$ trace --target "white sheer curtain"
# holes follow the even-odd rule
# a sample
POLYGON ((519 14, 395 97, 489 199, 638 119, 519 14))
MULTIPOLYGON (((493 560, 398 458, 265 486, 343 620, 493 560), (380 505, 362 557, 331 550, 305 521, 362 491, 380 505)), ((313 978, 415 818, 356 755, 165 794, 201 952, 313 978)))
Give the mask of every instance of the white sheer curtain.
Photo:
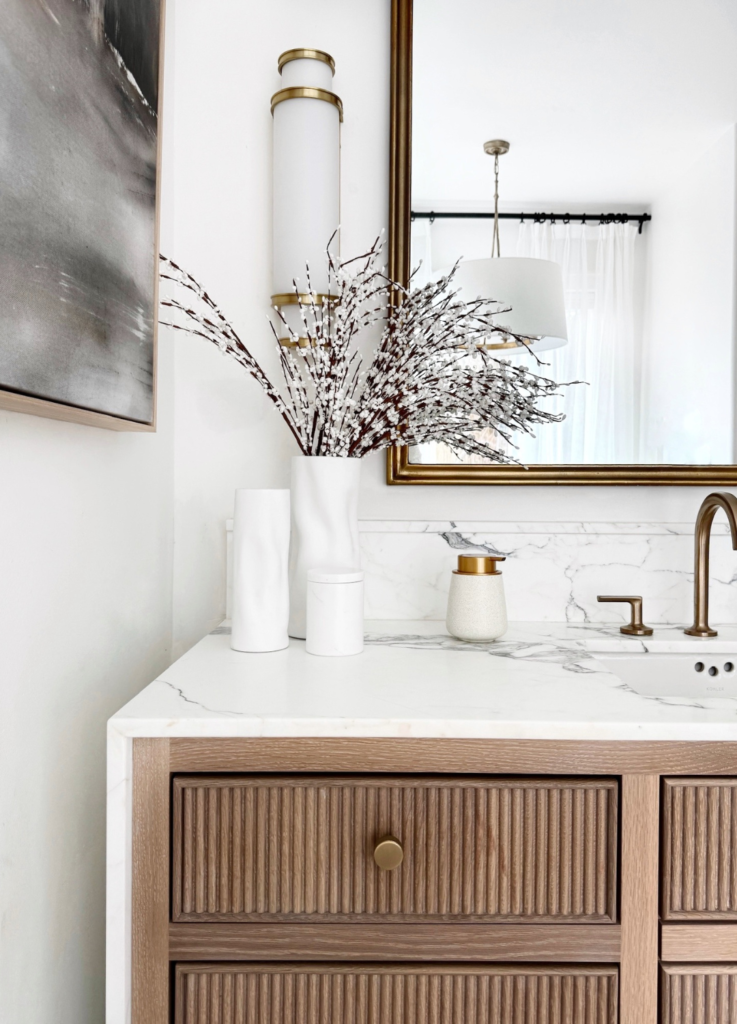
MULTIPOLYGON (((637 224, 584 225, 580 223, 538 224, 528 221, 520 225, 516 255, 553 260, 562 266, 569 340, 567 346, 541 354, 542 367, 530 355, 516 354, 508 358, 526 362, 532 370, 561 382, 578 380, 588 382, 562 389, 562 398, 549 401, 549 409, 567 414, 564 422, 537 426, 535 438, 516 434, 514 455, 526 464, 630 463, 638 461, 640 361, 635 342, 634 267, 637 224)), ((431 221, 419 219, 412 224, 412 266, 422 265, 414 280, 415 288, 423 285, 433 276, 431 221)), ((411 461, 430 463, 480 462, 479 458, 455 454, 443 444, 427 444, 412 450, 411 461)))
MULTIPOLYGON (((569 338, 567 346, 540 355, 547 365, 539 368, 540 373, 559 381, 581 380, 588 383, 564 389, 562 398, 551 402, 551 407, 567 414, 563 423, 538 426, 536 438, 517 437, 518 457, 525 463, 627 463, 637 461, 639 391, 638 356, 635 343, 634 306, 634 265, 637 225, 631 224, 587 225, 576 223, 550 225, 527 222, 521 225, 516 255, 555 260, 562 265, 569 338)), ((535 369, 532 357, 523 357, 535 369)))

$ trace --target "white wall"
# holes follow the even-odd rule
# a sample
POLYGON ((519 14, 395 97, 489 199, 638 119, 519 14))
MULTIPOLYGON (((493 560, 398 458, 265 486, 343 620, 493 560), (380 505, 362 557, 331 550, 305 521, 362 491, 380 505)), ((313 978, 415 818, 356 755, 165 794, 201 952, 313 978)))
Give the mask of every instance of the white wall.
MULTIPOLYGON (((171 663, 173 540, 174 366, 172 340, 161 333, 158 364, 158 428, 156 434, 121 433, 0 411, 0 1023, 12 1024, 101 1024, 104 1018, 106 720, 171 663)), ((164 213, 161 233, 168 238, 172 228, 164 213)), ((168 189, 166 166, 162 187, 168 189)))
POLYGON ((99 1024, 103 1018, 104 971, 105 759, 106 719, 166 666, 170 657, 171 627, 172 481, 171 358, 165 341, 161 358, 160 425, 158 434, 124 434, 0 411, 0 780, 0 1020, 5 1024, 99 1024))
POLYGON ((732 422, 735 325, 735 242, 736 136, 734 125, 661 190, 652 203, 653 222, 646 228, 650 233, 650 318, 644 350, 644 461, 723 463, 733 461, 734 443, 732 422))
MULTIPOLYGON (((202 277, 259 357, 270 351, 265 321, 270 291, 270 96, 280 86, 275 61, 284 48, 313 45, 330 51, 337 61, 335 88, 345 103, 342 161, 343 253, 355 253, 387 225, 389 100, 389 0, 365 4, 335 0, 284 0, 268 5, 245 5, 236 0, 180 0, 170 7, 170 29, 175 56, 169 67, 167 116, 174 125, 164 159, 173 164, 173 182, 164 202, 175 225, 171 255, 202 277)), ((178 340, 175 354, 177 390, 174 645, 179 653, 198 639, 224 615, 224 520, 231 514, 233 490, 239 486, 287 485, 287 454, 295 450, 284 428, 250 379, 195 341, 178 340)), ((360 512, 363 518, 433 519, 687 521, 694 517, 705 488, 385 487, 385 457, 380 454, 365 460, 360 512)))

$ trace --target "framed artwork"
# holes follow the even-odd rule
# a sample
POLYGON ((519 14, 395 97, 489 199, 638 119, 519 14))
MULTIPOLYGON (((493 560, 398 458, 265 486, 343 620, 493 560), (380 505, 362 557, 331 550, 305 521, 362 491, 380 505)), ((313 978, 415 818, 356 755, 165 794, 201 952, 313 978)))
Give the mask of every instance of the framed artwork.
POLYGON ((156 345, 158 250, 159 129, 163 0, 3 0, 0 15, 0 356, 0 407, 117 430, 154 430, 156 418, 156 345))

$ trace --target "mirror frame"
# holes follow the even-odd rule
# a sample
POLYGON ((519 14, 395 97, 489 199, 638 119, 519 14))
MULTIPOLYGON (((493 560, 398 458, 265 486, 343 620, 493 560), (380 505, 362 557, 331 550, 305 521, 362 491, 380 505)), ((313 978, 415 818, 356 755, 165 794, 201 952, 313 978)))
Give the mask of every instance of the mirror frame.
MULTIPOLYGON (((518 466, 429 464, 412 464, 409 460, 409 447, 393 446, 387 451, 387 484, 394 485, 640 485, 732 486, 737 484, 737 465, 624 465, 620 464, 556 465, 538 464, 527 469, 518 466)), ((406 286, 410 275, 410 238, 412 127, 413 0, 392 0, 391 59, 389 221, 389 272, 393 279, 406 286)))

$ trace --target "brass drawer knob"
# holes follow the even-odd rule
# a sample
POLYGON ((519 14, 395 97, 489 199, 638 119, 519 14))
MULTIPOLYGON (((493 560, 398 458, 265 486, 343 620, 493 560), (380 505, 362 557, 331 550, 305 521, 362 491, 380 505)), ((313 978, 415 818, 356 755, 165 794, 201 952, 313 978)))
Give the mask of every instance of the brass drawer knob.
POLYGON ((404 856, 403 848, 400 842, 392 836, 385 836, 377 842, 373 854, 375 862, 380 869, 388 871, 393 870, 401 864, 404 856))

